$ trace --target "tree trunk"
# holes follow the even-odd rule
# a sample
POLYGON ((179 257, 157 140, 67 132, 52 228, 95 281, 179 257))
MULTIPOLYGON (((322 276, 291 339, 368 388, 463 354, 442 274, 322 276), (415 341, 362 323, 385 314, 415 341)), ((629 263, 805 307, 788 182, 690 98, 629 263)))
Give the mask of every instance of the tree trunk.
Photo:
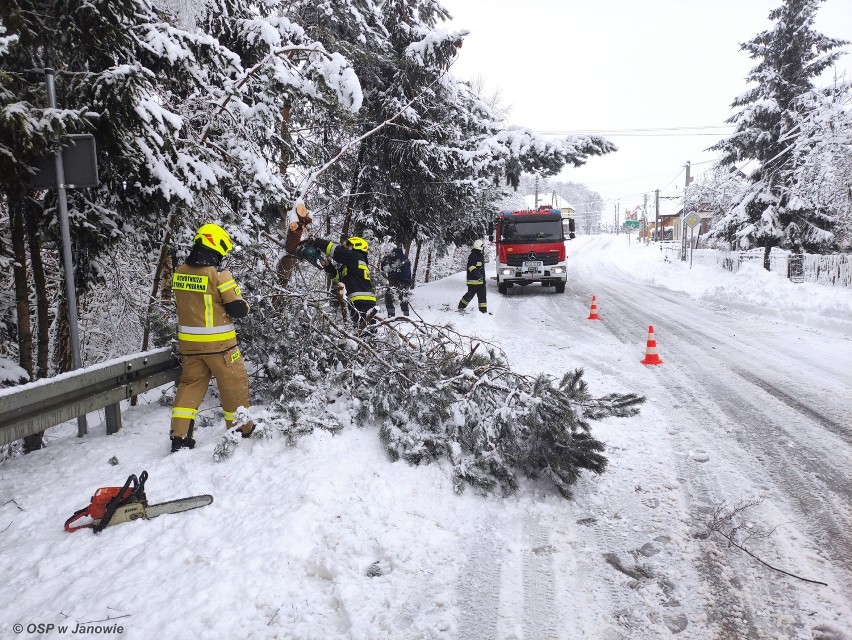
POLYGON ((417 269, 418 269, 420 254, 422 244, 419 239, 416 243, 416 249, 415 258, 412 270, 412 283, 416 282, 417 269))
POLYGON ((424 276, 424 283, 428 283, 430 282, 433 251, 431 245, 427 253, 427 257, 426 268, 424 276))
POLYGON ((36 295, 37 317, 36 378, 44 378, 49 376, 50 314, 50 309, 45 272, 41 253, 42 248, 37 221, 37 213, 29 208, 25 214, 31 264, 36 295))
POLYGON ((29 292, 27 280, 26 259, 26 244, 23 214, 21 210, 21 202, 16 199, 10 202, 10 215, 13 251, 15 262, 13 268, 16 304, 18 354, 19 364, 33 378, 34 367, 33 356, 33 340, 30 317, 29 292))
POLYGON ((61 373, 73 370, 73 361, 68 313, 68 303, 65 295, 61 295, 54 330, 56 334, 54 343, 55 345, 53 357, 55 369, 61 373))
POLYGON ((359 193, 361 168, 366 149, 366 142, 360 142, 357 159, 354 167, 351 181, 350 196, 347 200, 345 213, 341 232, 343 237, 347 237, 350 235, 349 231, 351 226, 355 204, 358 196, 353 195, 359 193))
MULTIPOLYGON (((174 208, 170 213, 166 223, 166 230, 164 235, 158 260, 153 279, 152 288, 147 307, 141 347, 142 351, 147 351, 150 337, 150 320, 153 306, 157 298, 157 294, 161 284, 161 277, 167 261, 169 248, 174 225, 177 218, 177 213, 174 208)), ((135 405, 135 397, 131 399, 131 406, 135 405)))
POLYGON ((287 145, 287 141, 290 135, 289 128, 291 113, 291 105, 287 104, 282 108, 281 114, 282 118, 281 129, 281 138, 283 142, 279 158, 279 172, 282 177, 286 176, 289 167, 290 157, 287 145))
MULTIPOLYGON (((19 365, 26 370, 31 380, 34 379, 33 340, 30 316, 29 291, 28 287, 26 265, 26 250, 24 201, 13 199, 10 203, 10 217, 12 229, 12 241, 15 264, 13 268, 16 297, 16 306, 18 330, 19 365)), ((43 431, 23 437, 23 450, 25 454, 43 448, 43 431)))
POLYGON ((763 265, 765 270, 770 271, 770 260, 771 246, 766 246, 764 253, 763 265))
POLYGON ((299 261, 297 254, 303 233, 312 222, 305 204, 301 203, 296 206, 296 221, 289 222, 289 211, 282 206, 280 212, 282 220, 282 225, 286 225, 284 248, 286 253, 279 261, 276 267, 277 274, 282 287, 287 288, 292 272, 299 261))
MULTIPOLYGON (((29 292, 27 280, 26 261, 26 243, 24 227, 24 215, 21 201, 15 200, 10 203, 10 216, 12 231, 12 242, 15 261, 13 269, 15 286, 17 321, 17 329, 20 366, 26 370, 31 380, 34 379, 33 340, 30 317, 29 292)), ((25 454, 42 448, 43 442, 43 432, 23 437, 23 450, 25 454)))

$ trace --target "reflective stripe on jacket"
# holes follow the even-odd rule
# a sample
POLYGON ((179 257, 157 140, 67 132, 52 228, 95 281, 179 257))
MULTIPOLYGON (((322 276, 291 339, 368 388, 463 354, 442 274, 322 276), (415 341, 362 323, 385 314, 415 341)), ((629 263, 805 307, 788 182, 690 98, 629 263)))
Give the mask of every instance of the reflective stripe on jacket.
POLYGON ((233 301, 242 300, 240 288, 229 271, 218 272, 214 266, 191 266, 184 264, 176 269, 172 281, 172 287, 178 318, 178 333, 179 349, 182 354, 198 354, 223 352, 237 345, 235 328, 223 305, 233 301))
POLYGON ((481 251, 473 249, 468 257, 467 266, 467 279, 466 284, 471 285, 485 285, 485 274, 483 262, 483 255, 481 251))
POLYGON ((338 269, 339 279, 345 286, 347 298, 350 302, 371 302, 375 303, 376 299, 372 284, 368 265, 362 258, 360 253, 349 249, 339 244, 329 241, 325 247, 325 253, 342 266, 338 269))

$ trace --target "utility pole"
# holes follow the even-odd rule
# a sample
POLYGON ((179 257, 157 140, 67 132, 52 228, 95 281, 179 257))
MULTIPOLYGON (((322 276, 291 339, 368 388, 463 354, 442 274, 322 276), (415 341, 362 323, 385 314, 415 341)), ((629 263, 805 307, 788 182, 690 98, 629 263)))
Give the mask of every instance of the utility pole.
POLYGON ((687 189, 691 181, 690 175, 691 163, 690 161, 686 161, 685 170, 685 183, 683 195, 683 204, 681 213, 680 230, 682 236, 681 241, 682 246, 681 253, 681 260, 686 261, 686 244, 685 221, 687 197, 687 189))
POLYGON ((535 186, 534 205, 534 209, 538 210, 539 194, 539 178, 538 174, 536 174, 535 179, 535 186))
POLYGON ((646 246, 648 243, 647 216, 648 192, 643 195, 643 214, 642 233, 644 237, 645 242, 646 246))
POLYGON ((659 189, 655 189, 655 224, 656 238, 659 243, 661 240, 661 234, 659 226, 659 210, 660 212, 659 203, 659 189))

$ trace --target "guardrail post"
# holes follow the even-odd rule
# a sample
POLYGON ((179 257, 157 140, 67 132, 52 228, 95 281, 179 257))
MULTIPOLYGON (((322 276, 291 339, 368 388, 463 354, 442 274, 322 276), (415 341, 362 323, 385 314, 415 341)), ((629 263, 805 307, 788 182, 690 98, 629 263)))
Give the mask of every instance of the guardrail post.
POLYGON ((105 407, 106 431, 107 435, 111 435, 116 433, 122 428, 122 420, 121 416, 120 403, 115 403, 105 407))

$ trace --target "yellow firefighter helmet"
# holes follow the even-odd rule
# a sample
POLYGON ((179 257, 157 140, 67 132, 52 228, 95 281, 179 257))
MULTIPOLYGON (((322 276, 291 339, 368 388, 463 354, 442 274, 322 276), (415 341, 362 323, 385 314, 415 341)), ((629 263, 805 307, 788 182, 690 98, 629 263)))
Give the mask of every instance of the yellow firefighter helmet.
POLYGON ((347 243, 351 246, 353 250, 365 252, 369 251, 368 250, 368 242, 364 238, 353 236, 348 238, 347 243))
POLYGON ((209 223, 201 226, 198 230, 193 241, 194 244, 200 240, 203 245, 216 251, 224 257, 233 249, 233 244, 229 235, 223 228, 215 224, 209 223))

